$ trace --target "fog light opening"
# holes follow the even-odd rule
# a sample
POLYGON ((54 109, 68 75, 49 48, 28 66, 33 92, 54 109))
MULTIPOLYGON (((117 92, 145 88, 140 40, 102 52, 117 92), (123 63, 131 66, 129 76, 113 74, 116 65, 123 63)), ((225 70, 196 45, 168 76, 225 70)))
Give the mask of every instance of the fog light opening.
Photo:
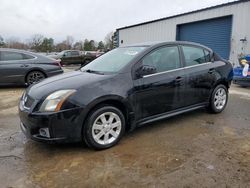
POLYGON ((49 129, 47 128, 40 128, 39 131, 40 136, 50 138, 50 136, 49 129))

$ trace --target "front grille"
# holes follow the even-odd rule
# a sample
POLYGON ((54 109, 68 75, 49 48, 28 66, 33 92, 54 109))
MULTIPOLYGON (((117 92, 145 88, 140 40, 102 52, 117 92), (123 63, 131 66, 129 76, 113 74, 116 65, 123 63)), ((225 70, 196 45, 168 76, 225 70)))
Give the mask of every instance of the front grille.
POLYGON ((29 96, 27 94, 24 98, 24 106, 28 108, 30 108, 34 102, 35 100, 29 96))

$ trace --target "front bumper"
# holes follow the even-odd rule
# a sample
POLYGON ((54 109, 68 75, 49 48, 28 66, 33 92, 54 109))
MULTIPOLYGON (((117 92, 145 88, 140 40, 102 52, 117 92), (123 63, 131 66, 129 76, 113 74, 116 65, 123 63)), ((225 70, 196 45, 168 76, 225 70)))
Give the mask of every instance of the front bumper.
POLYGON ((82 140, 82 133, 81 135, 82 130, 83 120, 82 116, 83 108, 76 108, 55 113, 33 113, 28 109, 24 108, 23 104, 21 101, 19 107, 20 126, 23 133, 29 138, 36 141, 45 142, 78 142, 82 140), (39 129, 48 129, 49 133, 49 137, 41 136, 39 129))

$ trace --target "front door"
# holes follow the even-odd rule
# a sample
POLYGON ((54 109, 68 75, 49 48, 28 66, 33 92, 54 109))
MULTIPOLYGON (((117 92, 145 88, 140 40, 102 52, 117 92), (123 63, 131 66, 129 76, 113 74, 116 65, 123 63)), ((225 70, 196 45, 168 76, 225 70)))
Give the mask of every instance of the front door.
POLYGON ((157 68, 156 69, 156 73, 148 75, 146 75, 139 79, 135 80, 136 100, 137 108, 136 106, 137 112, 136 117, 139 119, 143 119, 152 116, 160 114, 174 110, 178 108, 182 107, 182 101, 184 100, 182 96, 182 91, 184 87, 183 83, 183 79, 184 71, 180 59, 179 50, 178 46, 165 46, 157 49, 153 51, 144 57, 141 62, 141 66, 145 65, 157 68))

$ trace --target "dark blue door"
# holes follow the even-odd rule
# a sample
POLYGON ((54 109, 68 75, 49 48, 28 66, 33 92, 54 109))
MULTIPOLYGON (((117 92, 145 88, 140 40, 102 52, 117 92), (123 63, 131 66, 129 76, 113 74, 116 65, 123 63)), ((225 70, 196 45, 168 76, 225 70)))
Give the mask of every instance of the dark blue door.
POLYGON ((202 44, 211 48, 212 49, 222 57, 226 59, 229 59, 230 49, 231 33, 232 27, 232 16, 226 16, 228 17, 224 17, 213 19, 190 23, 186 24, 178 25, 177 30, 177 40, 186 41, 196 42, 202 44))

